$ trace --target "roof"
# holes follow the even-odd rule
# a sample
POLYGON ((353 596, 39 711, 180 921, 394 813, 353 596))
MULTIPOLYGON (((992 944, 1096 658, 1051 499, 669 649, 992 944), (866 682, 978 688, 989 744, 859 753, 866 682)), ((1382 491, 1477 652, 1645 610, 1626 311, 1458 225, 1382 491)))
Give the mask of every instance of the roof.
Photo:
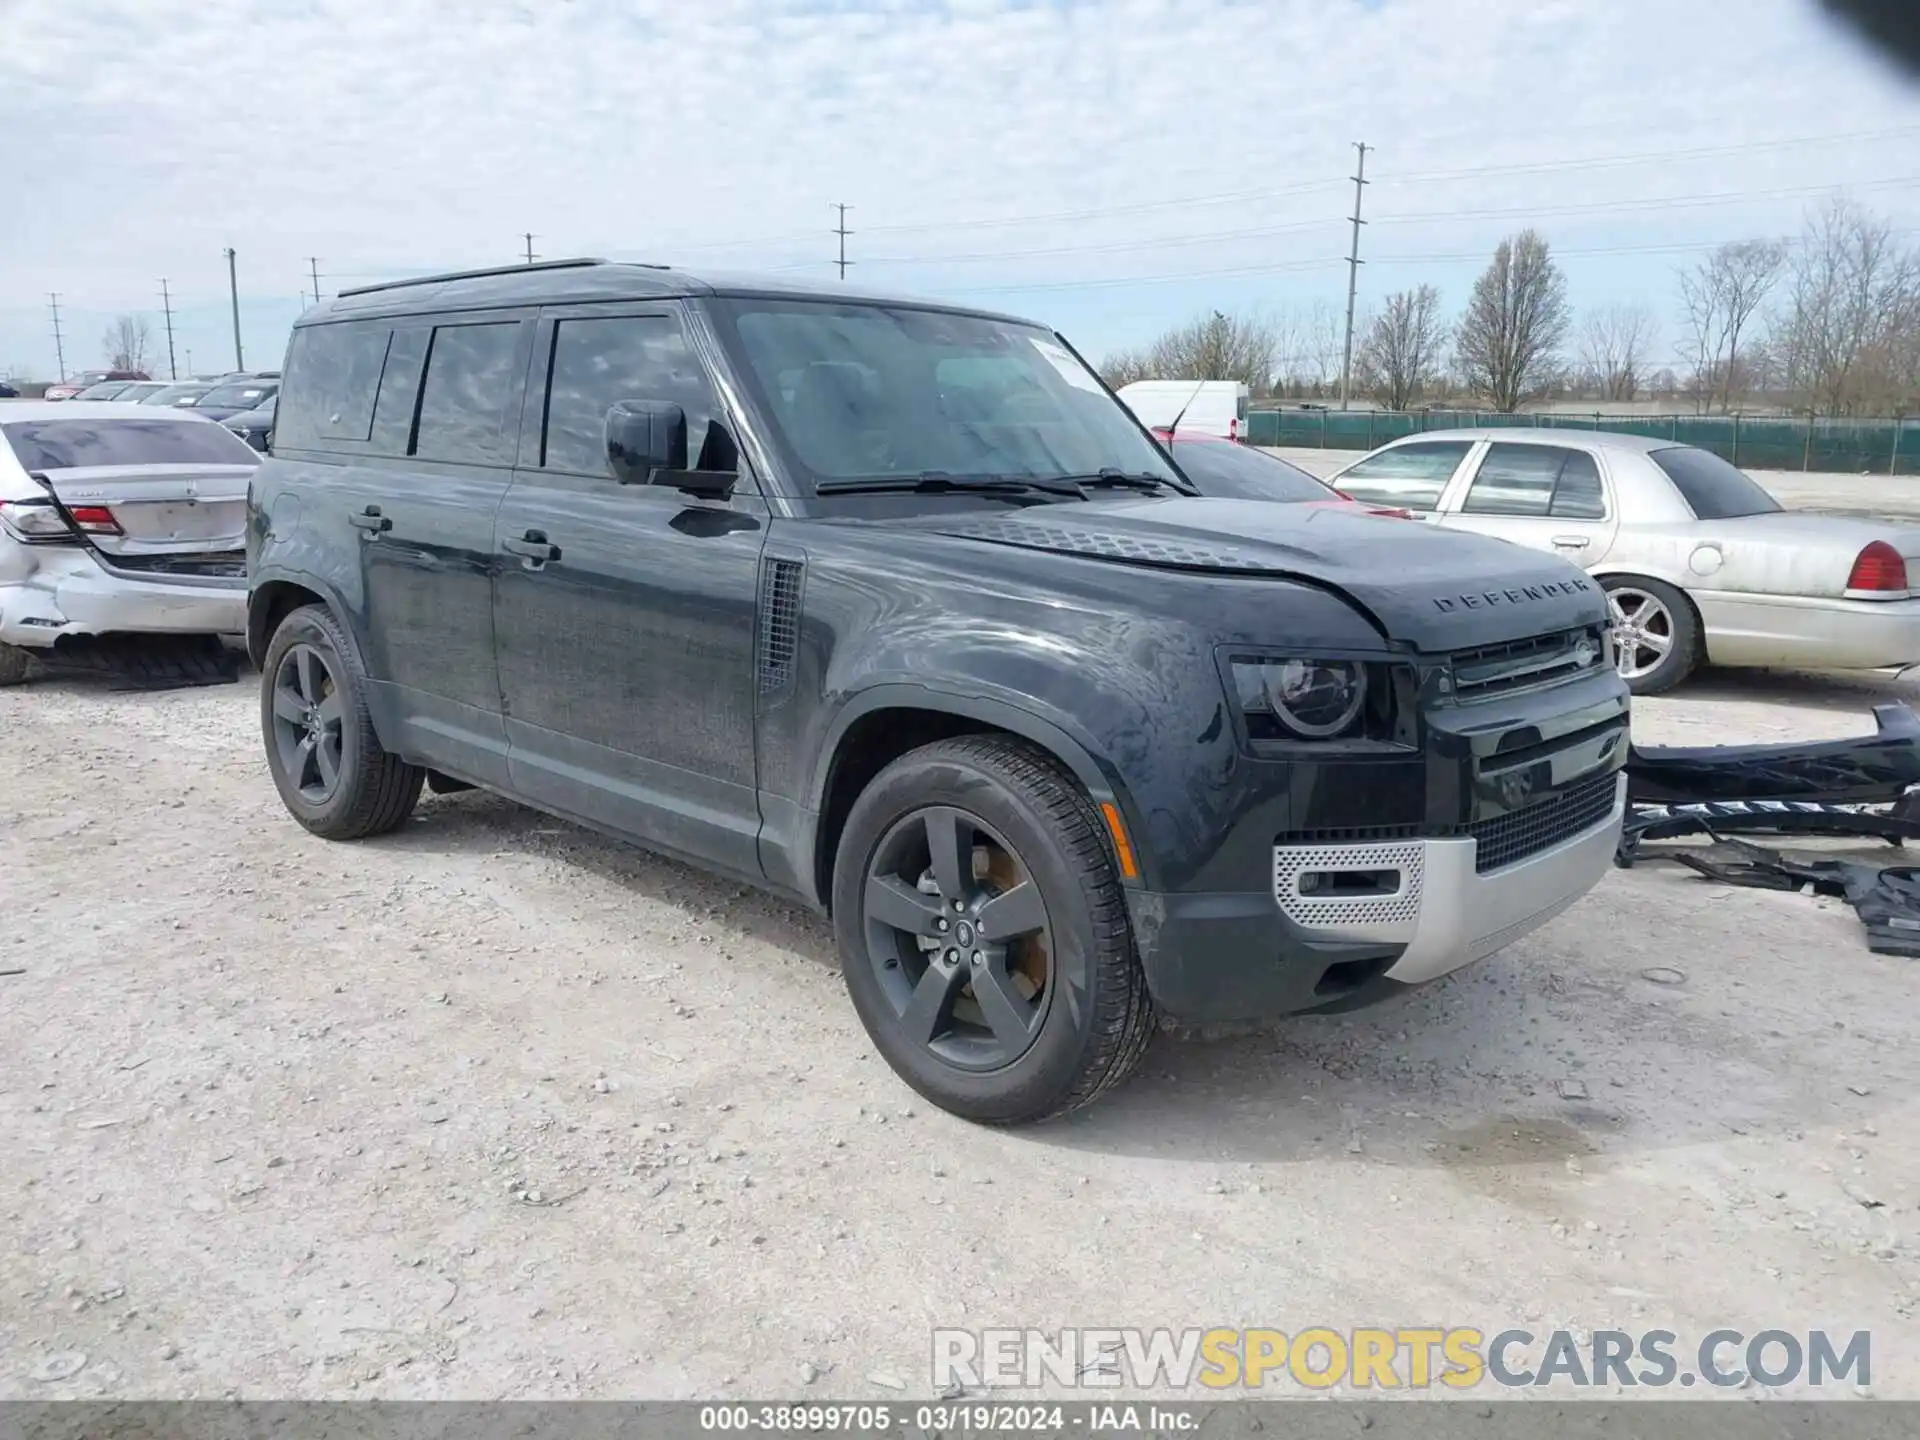
POLYGON ((420 277, 346 291, 304 312, 295 328, 348 319, 521 305, 543 305, 716 296, 750 296, 889 304, 939 310, 1028 324, 1033 323, 1004 313, 925 298, 865 291, 837 283, 809 282, 760 274, 732 272, 693 272, 669 266, 586 258, 420 277))
POLYGON ((0 422, 11 423, 23 421, 109 419, 155 419, 171 421, 212 423, 209 418, 192 410, 114 401, 38 401, 10 401, 0 412, 0 422))
POLYGON ((1650 451, 1674 447, 1684 443, 1669 438, 1565 427, 1464 427, 1460 428, 1423 431, 1397 438, 1381 448, 1426 440, 1470 440, 1490 439, 1581 447, 1592 446, 1645 453, 1650 451))

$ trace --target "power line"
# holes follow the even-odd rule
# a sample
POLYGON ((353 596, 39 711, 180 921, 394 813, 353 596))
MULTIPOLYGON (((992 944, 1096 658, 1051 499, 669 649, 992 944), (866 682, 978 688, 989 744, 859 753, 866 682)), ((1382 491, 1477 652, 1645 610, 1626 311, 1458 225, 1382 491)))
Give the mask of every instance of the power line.
POLYGON ((844 282, 847 267, 850 262, 846 259, 846 240, 851 233, 845 226, 846 213, 851 206, 843 203, 833 202, 833 206, 838 212, 838 225, 834 233, 838 238, 838 278, 844 282))
POLYGON ((160 281, 169 355, 169 379, 178 381, 175 357, 174 334, 168 285, 168 280, 163 276, 160 281))
POLYGON ((1359 162, 1354 179, 1355 188, 1351 248, 1349 258, 1349 283, 1346 312, 1340 397, 1341 410, 1345 411, 1348 407, 1352 354, 1352 340, 1358 269, 1361 263, 1359 256, 1360 231, 1364 222, 1361 216, 1363 192, 1366 185, 1365 165, 1368 146, 1363 142, 1354 142, 1359 162))
POLYGON ((59 318, 58 301, 59 297, 57 292, 49 292, 49 302, 52 314, 52 326, 56 347, 57 363, 60 381, 65 382, 64 352, 63 339, 59 318))

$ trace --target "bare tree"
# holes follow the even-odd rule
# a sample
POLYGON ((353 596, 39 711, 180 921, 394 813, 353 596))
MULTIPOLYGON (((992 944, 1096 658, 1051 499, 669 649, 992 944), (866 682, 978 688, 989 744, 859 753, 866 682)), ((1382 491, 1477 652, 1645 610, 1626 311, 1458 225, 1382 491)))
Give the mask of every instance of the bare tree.
POLYGON ((1642 367, 1655 333, 1655 319, 1648 307, 1638 304, 1616 304, 1588 313, 1581 327, 1578 345, 1580 367, 1584 377, 1598 392, 1607 401, 1631 401, 1636 399, 1643 384, 1642 367))
POLYGON ((1298 354, 1301 375, 1309 380, 1315 395, 1329 394, 1338 382, 1344 357, 1343 319, 1341 310, 1327 301, 1317 301, 1301 324, 1298 354))
POLYGON ((1570 324, 1565 279, 1552 259, 1547 242, 1530 228, 1499 243, 1491 263, 1476 282, 1457 331, 1456 363, 1469 388, 1487 397, 1499 411, 1512 413, 1526 400, 1546 390, 1556 381, 1560 367, 1560 351, 1570 324))
POLYGON ((1791 256, 1787 300, 1774 322, 1772 340, 1782 384, 1800 404, 1830 414, 1858 414, 1876 411, 1911 412, 1920 398, 1920 252, 1900 242, 1890 222, 1843 198, 1835 198, 1811 214, 1791 256))
POLYGON ((1441 315, 1439 290, 1425 284, 1387 296, 1378 314, 1366 328, 1357 359, 1357 371, 1361 388, 1378 397, 1390 410, 1403 411, 1421 395, 1438 374, 1448 333, 1441 315))
POLYGON ((1270 393, 1280 355, 1279 328, 1273 320, 1260 316, 1235 316, 1216 310, 1163 334, 1143 351, 1121 351, 1107 358, 1100 371, 1114 386, 1141 379, 1237 380, 1246 384, 1254 395, 1263 396, 1270 393))
POLYGON ((1740 342, 1755 314, 1779 278, 1787 247, 1777 240, 1759 239, 1723 244, 1695 267, 1677 272, 1683 321, 1682 354, 1694 366, 1691 387, 1703 412, 1717 405, 1724 411, 1731 411, 1735 397, 1750 388, 1752 376, 1742 370, 1740 342))
POLYGON ((1152 362, 1147 352, 1137 349, 1122 349, 1109 355, 1099 364, 1099 372, 1108 385, 1116 390, 1127 384, 1152 377, 1152 362))
POLYGON ((107 329, 102 339, 103 350, 111 370, 145 371, 152 342, 151 329, 146 317, 136 314, 121 314, 107 329))

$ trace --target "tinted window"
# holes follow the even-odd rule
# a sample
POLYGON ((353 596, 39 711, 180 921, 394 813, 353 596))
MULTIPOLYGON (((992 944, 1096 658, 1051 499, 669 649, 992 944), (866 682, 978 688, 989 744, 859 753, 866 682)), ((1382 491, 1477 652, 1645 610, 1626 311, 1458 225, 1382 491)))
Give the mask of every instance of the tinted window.
POLYGON ((514 389, 516 355, 521 326, 517 321, 436 327, 430 343, 412 453, 420 458, 469 463, 498 463, 503 457, 502 431, 508 403, 514 389))
POLYGON ((1461 508, 1468 513, 1525 516, 1547 516, 1556 481, 1569 451, 1556 447, 1496 443, 1489 448, 1461 508))
POLYGON ((1434 509, 1448 481, 1474 442, 1464 441, 1418 442, 1389 449, 1360 462, 1334 479, 1335 487, 1358 500, 1424 511, 1434 509))
POLYGON ((688 421, 689 462, 694 468, 733 469, 735 464, 729 439, 719 435, 707 444, 716 404, 699 360, 689 350, 677 320, 667 315, 560 320, 554 327, 545 437, 541 463, 547 468, 597 475, 606 474, 605 415, 614 402, 625 399, 665 401, 681 404, 688 421))
POLYGON ((365 441, 368 437, 377 393, 391 335, 390 326, 383 322, 301 327, 295 331, 288 362, 289 407, 280 432, 283 448, 298 449, 317 440, 365 441))
POLYGON ((1091 372, 1048 332, 1005 320, 895 306, 741 299, 713 303, 723 342, 742 359, 740 369, 798 474, 815 482, 916 477, 924 472, 1042 478, 1091 473, 1111 465, 1131 473, 1168 474, 1165 458, 1091 372))
POLYGON ((1709 520, 1778 512, 1783 508, 1764 489, 1735 467, 1711 452, 1691 447, 1675 447, 1650 451, 1650 458, 1672 481, 1697 519, 1709 520))
POLYGON ((1289 463, 1252 448, 1228 442, 1178 441, 1172 447, 1174 459, 1203 496, 1222 498, 1290 502, 1337 499, 1327 485, 1289 463))
POLYGON ((186 464, 254 464, 259 457, 242 441, 221 426, 204 421, 130 418, 126 419, 25 421, 0 425, 0 431, 26 471, 40 471, 99 466, 186 464))
POLYGON ((1590 519, 1605 519, 1606 511, 1601 477, 1593 457, 1585 451, 1569 451, 1556 485, 1549 513, 1556 518, 1590 519))
POLYGON ((270 384, 251 383, 220 386, 209 391, 198 400, 199 408, 216 408, 220 407, 250 409, 260 404, 277 390, 277 386, 270 384))

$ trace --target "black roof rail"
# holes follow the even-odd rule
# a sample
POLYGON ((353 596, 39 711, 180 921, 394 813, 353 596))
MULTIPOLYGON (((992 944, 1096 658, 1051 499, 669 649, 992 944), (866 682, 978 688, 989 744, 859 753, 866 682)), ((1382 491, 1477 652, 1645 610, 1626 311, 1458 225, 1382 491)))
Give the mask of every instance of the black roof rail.
POLYGON ((609 263, 600 257, 575 258, 548 260, 426 275, 377 283, 338 291, 337 296, 342 298, 406 287, 517 273, 595 266, 609 263))

